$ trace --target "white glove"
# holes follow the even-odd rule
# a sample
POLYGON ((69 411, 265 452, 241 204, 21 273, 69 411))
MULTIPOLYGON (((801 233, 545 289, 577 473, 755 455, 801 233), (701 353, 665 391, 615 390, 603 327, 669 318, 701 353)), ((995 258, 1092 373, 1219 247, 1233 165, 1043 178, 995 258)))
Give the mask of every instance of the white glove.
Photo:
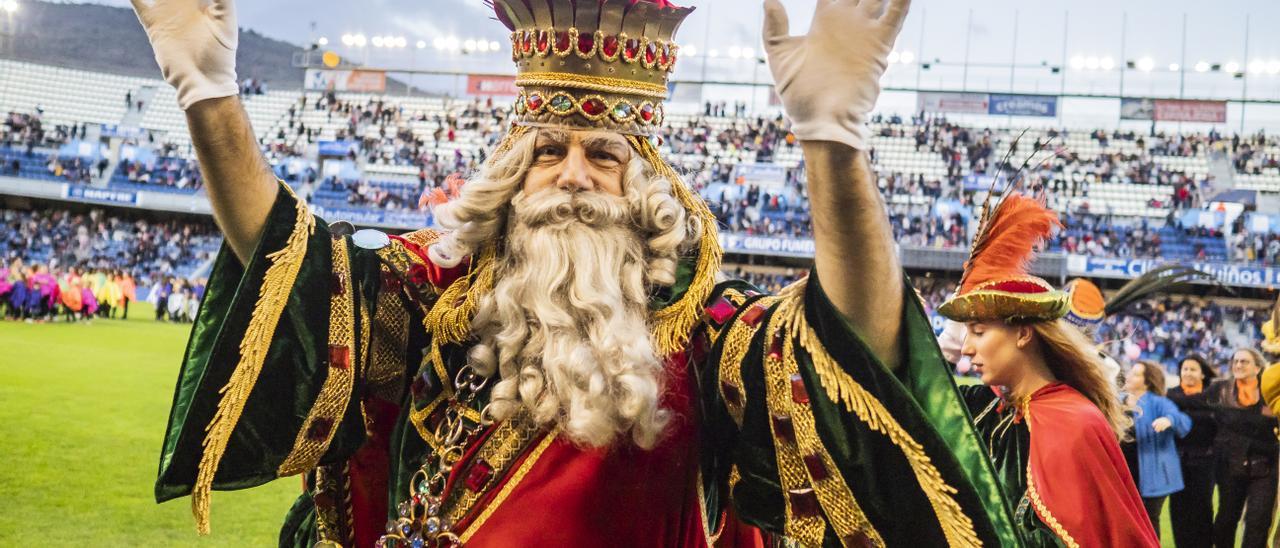
POLYGON ((130 0, 151 42, 157 62, 166 81, 176 89, 179 106, 184 110, 200 100, 238 95, 239 89, 235 69, 238 32, 234 0, 130 0))
POLYGON ((779 96, 792 124, 792 131, 799 140, 840 142, 861 150, 867 150, 869 131, 865 123, 881 92, 879 80, 888 66, 887 60, 908 11, 910 0, 887 0, 889 4, 885 9, 886 0, 818 0, 810 30, 806 36, 790 36, 788 15, 780 0, 765 0, 764 44, 779 96))

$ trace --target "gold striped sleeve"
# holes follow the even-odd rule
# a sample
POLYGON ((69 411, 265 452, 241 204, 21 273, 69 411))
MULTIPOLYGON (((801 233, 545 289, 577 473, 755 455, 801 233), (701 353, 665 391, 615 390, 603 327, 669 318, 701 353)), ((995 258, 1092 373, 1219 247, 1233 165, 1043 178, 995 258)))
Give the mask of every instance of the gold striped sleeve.
POLYGON ((192 509, 199 534, 206 535, 210 532, 210 500, 213 481, 232 434, 261 372, 276 328, 306 255, 308 240, 314 232, 315 220, 305 203, 298 199, 287 185, 281 183, 279 191, 288 193, 294 200, 296 212, 294 226, 283 248, 265 255, 270 265, 266 270, 250 320, 240 345, 240 358, 227 383, 221 391, 222 395, 214 416, 206 430, 202 453, 192 491, 192 509))
MULTIPOLYGON (((829 354, 804 316, 804 295, 807 282, 805 278, 784 289, 780 294, 782 301, 770 322, 771 328, 775 317, 780 321, 780 331, 786 334, 786 352, 788 360, 795 361, 795 349, 790 346, 796 340, 808 355, 826 396, 852 414, 868 428, 887 437, 894 446, 901 450, 936 516, 949 546, 979 546, 981 542, 976 533, 972 519, 966 515, 954 497, 957 490, 946 482, 920 443, 897 421, 883 404, 841 368, 834 358, 829 354)), ((797 370, 792 380, 792 390, 806 390, 797 370)), ((839 511, 835 508, 826 508, 829 514, 839 511)))
POLYGON ((328 338, 327 376, 307 418, 297 436, 292 450, 279 467, 277 473, 280 477, 295 475, 314 468, 329 446, 346 411, 354 386, 356 361, 354 289, 350 274, 350 261, 346 238, 336 236, 332 241, 332 292, 330 298, 330 324, 328 338))
MULTIPOLYGON (((760 327, 760 321, 769 308, 776 302, 777 298, 773 296, 766 296, 757 300, 735 316, 722 330, 723 343, 718 371, 721 398, 725 403, 726 408, 738 427, 742 427, 748 396, 742 378, 742 362, 749 351, 751 342, 760 327)), ((734 305, 741 306, 743 300, 737 300, 734 305)))

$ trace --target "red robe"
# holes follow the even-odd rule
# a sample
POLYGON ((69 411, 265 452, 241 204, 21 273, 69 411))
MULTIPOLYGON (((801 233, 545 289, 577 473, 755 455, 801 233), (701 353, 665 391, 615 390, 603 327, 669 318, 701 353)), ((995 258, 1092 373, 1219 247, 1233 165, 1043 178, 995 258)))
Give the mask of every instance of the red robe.
POLYGON ((1076 390, 1064 384, 1054 383, 1042 388, 1032 395, 1026 412, 1031 442, 1028 471, 1028 493, 1038 517, 1068 546, 1095 547, 1156 547, 1160 545, 1110 425, 1096 406, 1076 390))
MULTIPOLYGON (((513 473, 488 489, 474 509, 457 524, 456 530, 467 533, 466 547, 512 547, 512 539, 523 539, 526 547, 574 546, 579 547, 654 546, 705 547, 718 536, 713 546, 721 548, 756 548, 764 546, 763 533, 725 513, 720 531, 709 531, 703 520, 702 496, 697 487, 699 464, 694 379, 688 378, 686 354, 678 353, 666 359, 667 390, 663 397, 663 407, 673 411, 673 419, 659 445, 647 452, 631 446, 611 449, 584 449, 558 437, 540 450, 536 439, 509 470, 526 469, 522 478, 505 494, 513 473), (652 512, 641 514, 618 513, 618 500, 628 500, 628 506, 650 508, 652 512), (540 539, 531 545, 527 539, 540 539)), ((357 547, 370 548, 386 524, 389 438, 399 407, 375 398, 365 404, 372 423, 370 441, 349 461, 357 547)), ((421 276, 442 290, 466 272, 466 262, 455 268, 440 268, 427 260, 428 268, 410 272, 410 276, 421 276)), ((425 259, 426 250, 403 238, 391 236, 425 259)), ((472 459, 480 444, 476 442, 465 455, 464 462, 472 459)), ((466 479, 452 476, 450 484, 466 479)))

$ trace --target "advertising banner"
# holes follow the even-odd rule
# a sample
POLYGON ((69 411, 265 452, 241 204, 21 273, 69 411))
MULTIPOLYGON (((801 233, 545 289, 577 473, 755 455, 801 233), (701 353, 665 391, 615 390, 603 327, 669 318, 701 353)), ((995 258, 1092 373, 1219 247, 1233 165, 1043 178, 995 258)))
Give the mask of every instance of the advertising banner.
POLYGON ((349 153, 353 151, 359 152, 360 147, 360 143, 356 141, 346 140, 339 141, 318 141, 318 154, 321 156, 328 156, 345 157, 349 153))
POLYGON ((698 104, 702 103, 703 91, 703 85, 700 83, 686 82, 672 82, 668 84, 668 94, 671 103, 694 103, 698 104))
POLYGON ((1143 120, 1150 121, 1155 119, 1155 100, 1146 98, 1121 98, 1121 120, 1143 120))
POLYGON ((146 133, 141 127, 123 126, 112 124, 101 124, 100 133, 101 137, 106 138, 115 138, 138 139, 145 137, 146 133))
POLYGON ((1227 101, 1184 100, 1158 99, 1154 103, 1154 119, 1158 121, 1188 122, 1225 123, 1227 115, 1227 101))
POLYGON ((988 94, 980 93, 922 92, 918 92, 917 97, 917 111, 937 113, 987 114, 990 107, 990 98, 988 94))
POLYGON ((757 163, 753 164, 737 164, 734 168, 733 181, 740 185, 755 185, 764 187, 771 186, 780 186, 786 184, 786 167, 771 163, 757 163))
POLYGON ((814 256, 815 246, 813 239, 801 239, 755 236, 743 234, 721 233, 720 238, 723 249, 728 253, 737 253, 808 258, 814 256))
POLYGON ((65 198, 79 200, 102 202, 116 204, 135 205, 137 202, 137 195, 135 192, 100 189, 81 186, 65 185, 63 194, 65 198))
MULTIPOLYGON (((1166 263, 1160 260, 1108 258, 1073 255, 1068 258, 1069 275, 1111 278, 1131 279, 1166 263)), ((1204 271, 1212 275, 1220 282, 1229 286, 1238 286, 1268 288, 1280 286, 1280 269, 1237 264, 1210 262, 1182 261, 1181 264, 1204 271)))
POLYGON ((519 89, 515 84, 515 76, 499 75, 469 74, 467 82, 467 94, 474 96, 491 96, 514 97, 519 95, 519 89))
POLYGON ((991 94, 989 102, 989 114, 993 115, 1012 116, 1053 117, 1057 116, 1058 97, 1042 95, 1023 95, 991 94))
POLYGON ((386 92, 386 71, 366 70, 335 70, 307 69, 305 76, 305 89, 315 91, 328 91, 378 93, 386 92))
POLYGON ((390 227, 406 229, 419 229, 429 227, 432 221, 431 214, 424 212, 379 210, 375 209, 336 207, 325 207, 313 204, 312 209, 318 215, 326 219, 343 220, 358 226, 371 226, 390 227))

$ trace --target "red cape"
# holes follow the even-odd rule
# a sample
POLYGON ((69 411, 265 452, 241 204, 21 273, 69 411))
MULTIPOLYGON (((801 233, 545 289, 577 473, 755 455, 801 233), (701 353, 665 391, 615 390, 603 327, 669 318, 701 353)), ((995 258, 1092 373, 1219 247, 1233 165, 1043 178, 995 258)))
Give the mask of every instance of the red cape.
POLYGON ((1031 396, 1026 415, 1031 436, 1028 477, 1028 494, 1039 517, 1067 546, 1096 547, 1109 546, 1156 547, 1160 545, 1110 425, 1096 406, 1076 390, 1064 384, 1054 383, 1041 389, 1031 396))

